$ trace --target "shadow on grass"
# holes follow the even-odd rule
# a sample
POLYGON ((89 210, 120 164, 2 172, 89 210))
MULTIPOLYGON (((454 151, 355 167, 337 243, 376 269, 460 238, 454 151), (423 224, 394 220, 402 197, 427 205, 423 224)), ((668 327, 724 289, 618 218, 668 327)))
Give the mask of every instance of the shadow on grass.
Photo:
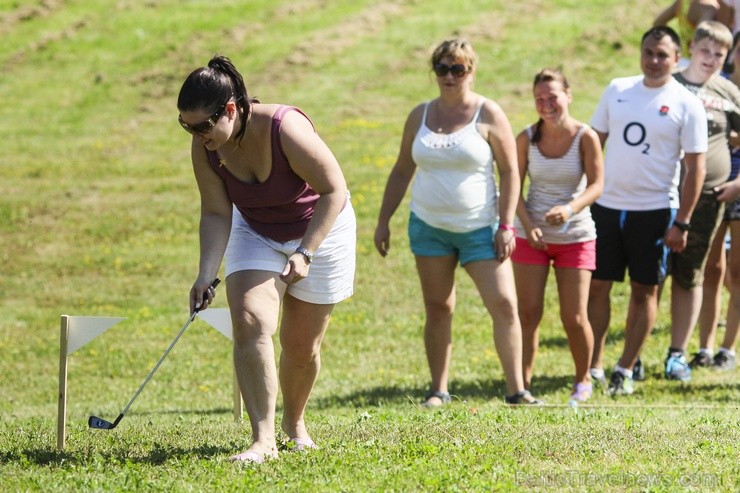
POLYGON ((738 402, 736 395, 737 390, 740 389, 740 382, 735 382, 730 384, 722 383, 697 382, 696 379, 689 383, 684 383, 673 381, 667 381, 661 376, 656 377, 656 379, 662 379, 669 388, 670 394, 685 398, 684 403, 703 401, 716 405, 729 405, 732 407, 738 407, 738 402))
POLYGON ((199 415, 206 416, 233 413, 233 408, 219 407, 220 408, 208 409, 177 409, 161 410, 141 411, 143 412, 133 411, 125 415, 128 416, 138 416, 161 415, 167 415, 171 414, 180 415, 178 414, 187 415, 199 415))
POLYGON ((0 464, 15 463, 28 463, 39 466, 64 466, 86 464, 94 462, 103 461, 114 465, 129 462, 156 465, 162 464, 174 458, 207 459, 233 453, 234 447, 203 445, 194 448, 172 447, 173 448, 157 446, 143 455, 132 454, 131 450, 127 449, 118 450, 110 453, 92 454, 88 449, 75 452, 69 451, 59 451, 53 448, 40 448, 6 452, 0 452, 0 464))
MULTIPOLYGON (((320 409, 327 409, 337 407, 381 407, 391 405, 416 404, 421 403, 429 388, 416 386, 388 385, 361 389, 341 394, 312 399, 310 406, 320 409)), ((505 381, 501 380, 487 380, 481 379, 464 381, 458 380, 452 380, 449 386, 450 392, 454 400, 503 401, 506 391, 505 381)), ((554 375, 538 377, 533 383, 533 393, 547 393, 559 391, 572 385, 572 375, 554 375)))

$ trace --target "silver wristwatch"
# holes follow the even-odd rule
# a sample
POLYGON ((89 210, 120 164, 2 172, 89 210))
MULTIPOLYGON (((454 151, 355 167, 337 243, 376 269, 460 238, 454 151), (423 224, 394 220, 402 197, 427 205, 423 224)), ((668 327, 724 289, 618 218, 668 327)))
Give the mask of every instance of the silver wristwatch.
POLYGON ((306 259, 307 263, 309 264, 313 261, 314 254, 309 251, 309 250, 302 246, 298 246, 300 247, 296 248, 295 252, 298 253, 302 254, 306 259))

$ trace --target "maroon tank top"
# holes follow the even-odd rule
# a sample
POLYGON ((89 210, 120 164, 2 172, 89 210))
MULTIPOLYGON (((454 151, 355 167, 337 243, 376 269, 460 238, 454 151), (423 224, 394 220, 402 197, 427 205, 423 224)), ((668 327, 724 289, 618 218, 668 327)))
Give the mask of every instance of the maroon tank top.
POLYGON ((285 242, 303 237, 314 211, 319 196, 306 182, 293 172, 280 144, 280 130, 283 116, 289 111, 298 111, 309 119, 300 109, 289 106, 280 106, 272 117, 271 136, 272 169, 267 179, 260 183, 246 183, 236 177, 225 167, 221 166, 216 152, 206 150, 211 167, 225 183, 228 195, 245 220, 257 233, 276 241, 285 242))

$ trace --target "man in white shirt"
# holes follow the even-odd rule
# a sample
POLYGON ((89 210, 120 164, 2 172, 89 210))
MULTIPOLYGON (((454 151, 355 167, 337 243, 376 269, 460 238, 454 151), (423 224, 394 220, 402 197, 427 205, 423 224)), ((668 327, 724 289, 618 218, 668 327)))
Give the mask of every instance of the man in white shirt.
POLYGON ((641 46, 642 75, 614 79, 604 92, 592 118, 591 125, 606 145, 604 193, 591 208, 597 231, 597 266, 590 285, 589 318, 594 330, 595 344, 591 373, 595 380, 605 382, 602 354, 610 319, 610 294, 613 282, 623 282, 625 271, 629 271, 631 289, 625 328, 624 348, 611 376, 608 391, 611 395, 632 394, 632 369, 656 319, 659 286, 666 274, 666 262, 669 251, 681 252, 685 247, 692 213, 701 191, 705 173, 705 154, 707 150, 707 115, 700 100, 672 77, 680 56, 680 42, 675 30, 657 25, 643 35, 641 46), (678 191, 682 152, 685 166, 682 189, 678 191))

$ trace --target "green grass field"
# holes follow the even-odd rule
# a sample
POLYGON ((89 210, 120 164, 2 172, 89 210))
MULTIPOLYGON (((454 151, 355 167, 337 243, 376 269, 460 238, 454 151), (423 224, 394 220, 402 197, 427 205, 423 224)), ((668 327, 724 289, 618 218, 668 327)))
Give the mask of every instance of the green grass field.
MULTIPOLYGON (((456 33, 471 39, 481 59, 475 90, 500 102, 517 131, 536 119, 530 90, 533 74, 544 66, 562 66, 574 90, 573 116, 586 122, 610 78, 639 73, 638 40, 665 0, 444 1, 440 0, 266 0, 208 2, 200 0, 0 0, 0 305, 0 491, 512 491, 740 491, 740 386, 737 373, 698 372, 688 385, 665 381, 660 375, 671 324, 663 302, 657 326, 643 353, 649 376, 631 397, 615 400, 599 394, 577 411, 566 406, 573 369, 553 290, 549 290, 533 390, 551 405, 540 409, 510 409, 503 404, 503 375, 493 347, 490 321, 470 281, 460 272, 451 375, 452 406, 428 413, 417 406, 429 382, 422 341, 423 309, 414 264, 405 236, 406 202, 393 219, 393 250, 385 260, 374 251, 372 235, 385 181, 395 159, 405 118, 413 106, 438 94, 426 65, 431 46, 456 33), (216 53, 228 55, 243 73, 250 93, 263 101, 295 104, 305 110, 342 163, 358 217, 358 261, 355 296, 337 307, 323 349, 323 369, 308 408, 309 427, 322 449, 308 454, 286 454, 260 467, 241 467, 225 460, 248 444, 248 423, 233 421, 229 341, 200 321, 194 322, 115 431, 88 430, 88 415, 115 418, 187 319, 187 294, 197 272, 199 202, 189 160, 189 139, 177 123, 176 95, 185 76, 216 53), (56 450, 60 315, 127 317, 70 357, 66 449, 56 450)), ((621 351, 626 296, 617 288, 606 359, 610 366, 621 351)), ((223 288, 215 306, 226 307, 223 288)))

